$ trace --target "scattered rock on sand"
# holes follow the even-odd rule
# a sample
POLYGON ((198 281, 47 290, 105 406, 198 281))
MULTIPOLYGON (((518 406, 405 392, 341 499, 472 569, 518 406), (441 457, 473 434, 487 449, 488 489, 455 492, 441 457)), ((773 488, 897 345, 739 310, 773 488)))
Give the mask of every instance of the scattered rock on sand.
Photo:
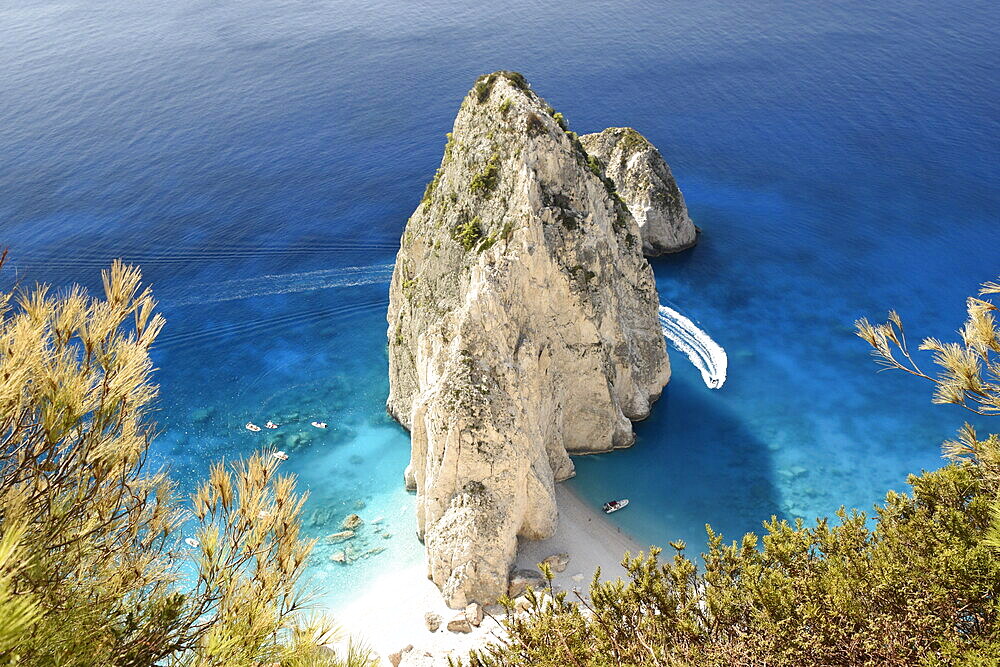
POLYGON ((464 611, 465 617, 472 626, 478 627, 481 623, 484 616, 482 606, 475 602, 473 602, 466 606, 464 611))
POLYGON ((442 664, 440 661, 436 660, 433 654, 427 651, 413 650, 403 653, 399 667, 436 667, 442 664))
POLYGON ((391 663, 393 667, 398 667, 404 655, 408 653, 413 650, 413 645, 411 644, 403 648, 399 651, 389 654, 388 657, 389 662, 391 663))
POLYGON ((436 632, 440 626, 442 621, 440 614, 433 612, 425 612, 424 618, 427 629, 431 632, 436 632))
POLYGON ((465 611, 461 612, 448 622, 447 627, 448 631, 460 633, 470 633, 472 630, 472 626, 466 616, 465 611))
POLYGON ((359 527, 364 523, 360 516, 354 513, 347 516, 342 523, 342 528, 346 530, 353 530, 359 527))
POLYGON ((535 590, 539 590, 547 585, 547 583, 540 573, 532 570, 522 570, 515 570, 511 575, 508 588, 508 597, 515 598, 520 595, 530 586, 535 590))
POLYGON ((356 534, 353 530, 345 530, 339 532, 328 535, 326 540, 332 543, 337 543, 345 541, 354 538, 356 534))
POLYGON ((344 551, 339 551, 329 556, 330 561, 337 563, 345 564, 347 561, 347 557, 344 551))
POLYGON ((543 564, 547 564, 553 572, 559 573, 564 572, 570 559, 569 554, 563 553, 550 555, 542 561, 543 564))

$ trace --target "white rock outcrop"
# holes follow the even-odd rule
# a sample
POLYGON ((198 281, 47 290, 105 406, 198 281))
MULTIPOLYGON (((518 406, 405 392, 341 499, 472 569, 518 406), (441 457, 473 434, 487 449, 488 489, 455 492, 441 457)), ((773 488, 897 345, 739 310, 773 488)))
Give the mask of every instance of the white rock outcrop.
POLYGON ((670 368, 657 317, 658 298, 651 268, 642 255, 638 224, 563 120, 516 73, 500 72, 481 78, 462 103, 438 171, 406 226, 392 279, 388 317, 390 384, 387 411, 412 432, 412 454, 404 479, 417 493, 417 530, 427 549, 429 573, 451 607, 459 609, 474 601, 488 605, 505 593, 518 538, 540 539, 553 535, 557 519, 553 484, 575 474, 569 455, 600 452, 631 445, 634 438, 630 420, 644 419, 669 378, 670 368))
POLYGON ((656 147, 634 129, 626 127, 612 127, 601 132, 581 136, 580 140, 588 153, 600 160, 605 171, 640 227, 644 255, 651 256, 682 251, 696 244, 698 231, 690 217, 682 194, 669 167, 656 147))

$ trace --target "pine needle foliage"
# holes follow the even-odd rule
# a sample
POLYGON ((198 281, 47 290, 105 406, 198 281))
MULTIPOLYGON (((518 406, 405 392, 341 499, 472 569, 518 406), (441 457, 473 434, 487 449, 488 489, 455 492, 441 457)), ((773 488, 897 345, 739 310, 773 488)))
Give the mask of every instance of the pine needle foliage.
MULTIPOLYGON (((866 318, 856 321, 857 335, 872 346, 872 354, 884 369, 900 370, 930 381, 935 385, 934 403, 955 404, 979 415, 1000 415, 1000 331, 997 327, 995 314, 998 309, 991 301, 971 296, 967 300, 967 320, 959 332, 962 342, 944 343, 934 338, 925 338, 917 349, 933 352, 933 362, 941 368, 935 377, 921 370, 909 349, 902 320, 897 312, 889 311, 887 323, 871 324, 866 318)), ((981 286, 979 297, 1000 293, 1000 282, 987 282, 981 286)))
POLYGON ((0 665, 126 666, 368 665, 368 654, 356 651, 345 662, 323 647, 335 630, 326 620, 303 616, 307 598, 299 584, 312 543, 298 535, 303 497, 295 492, 295 478, 278 473, 279 460, 263 452, 235 464, 218 463, 188 503, 165 473, 150 471, 145 463, 154 428, 149 416, 157 393, 148 351, 165 323, 138 268, 116 262, 103 275, 104 298, 92 297, 78 286, 57 294, 44 285, 0 294, 0 665))
MULTIPOLYGON (((624 667, 767 666, 771 667, 862 666, 986 667, 1000 664, 1000 436, 981 438, 968 423, 943 449, 950 463, 938 470, 908 477, 909 494, 890 492, 872 514, 841 509, 834 520, 818 519, 813 525, 770 518, 761 536, 750 534, 729 544, 709 527, 702 568, 685 555, 685 544, 672 542, 673 556, 662 561, 660 549, 625 557, 626 580, 602 581, 598 570, 587 595, 553 591, 550 581, 547 597, 529 593, 530 610, 518 613, 507 599, 506 638, 469 656, 468 667, 624 667)), ((996 414, 1000 405, 997 358, 1000 352, 992 302, 972 297, 960 344, 926 340, 920 348, 932 351, 941 371, 936 378, 920 370, 907 348, 901 319, 894 311, 885 325, 857 322, 859 335, 869 343, 883 366, 903 370, 936 383, 935 403, 955 403, 980 414, 996 414)), ((986 283, 981 294, 1000 293, 999 283, 986 283)))

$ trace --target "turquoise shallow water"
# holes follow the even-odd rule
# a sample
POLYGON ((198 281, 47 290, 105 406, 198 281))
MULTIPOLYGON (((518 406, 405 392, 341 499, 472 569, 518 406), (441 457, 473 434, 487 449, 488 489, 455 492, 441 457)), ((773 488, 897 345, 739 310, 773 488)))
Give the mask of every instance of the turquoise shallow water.
POLYGON ((316 536, 333 532, 347 511, 366 517, 364 556, 348 567, 329 562, 330 548, 317 552, 312 573, 333 604, 358 594, 371 576, 419 560, 410 498, 400 484, 409 449, 407 435, 384 415, 386 281, 403 226, 435 168, 459 102, 478 74, 503 67, 520 70, 580 133, 629 124, 646 134, 666 155, 704 235, 695 250, 652 261, 663 300, 693 319, 729 352, 729 380, 712 391, 682 355, 673 355, 674 379, 630 450, 580 459, 573 488, 594 507, 611 497, 631 497, 631 507, 611 517, 643 542, 660 544, 679 537, 700 545, 706 521, 734 537, 769 516, 826 515, 843 503, 867 508, 912 472, 939 465, 939 445, 966 417, 957 409, 929 406, 929 389, 906 377, 876 373, 850 323, 895 306, 918 335, 950 336, 962 319, 964 297, 1000 272, 997 178, 1000 150, 997 6, 981 2, 765 3, 632 1, 618 4, 516 1, 497 8, 448 1, 424 3, 295 0, 102 4, 30 0, 1 8, 0 137, 0 242, 10 246, 18 279, 99 286, 98 270, 118 255, 142 264, 169 322, 155 353, 162 388, 153 458, 190 486, 214 460, 280 441, 310 495, 306 529, 316 536), (280 421, 281 429, 251 434, 243 424, 280 421), (307 425, 315 418, 331 424, 324 432, 307 425))

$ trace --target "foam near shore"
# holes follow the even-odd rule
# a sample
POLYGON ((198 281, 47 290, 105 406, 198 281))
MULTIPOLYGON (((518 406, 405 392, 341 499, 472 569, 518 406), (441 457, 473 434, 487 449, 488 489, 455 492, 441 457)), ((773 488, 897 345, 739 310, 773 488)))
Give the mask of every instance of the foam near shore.
MULTIPOLYGON (((383 657, 383 664, 389 664, 386 656, 412 644, 417 652, 430 652, 444 665, 447 655, 461 656, 499 636, 500 629, 497 622, 487 616, 480 627, 467 634, 450 632, 446 628, 448 621, 462 612, 447 608, 437 587, 427 577, 424 563, 383 573, 364 586, 364 594, 334 612, 336 619, 352 637, 370 647, 383 657), (442 627, 435 633, 428 632, 424 619, 425 612, 436 612, 442 616, 442 627)), ((590 508, 565 485, 558 485, 556 489, 559 523, 555 535, 547 540, 521 542, 515 567, 534 570, 540 561, 553 554, 568 553, 571 559, 566 570, 555 575, 554 584, 557 589, 568 590, 578 588, 585 592, 596 568, 600 567, 604 580, 624 575, 620 562, 625 552, 638 553, 640 546, 614 524, 614 519, 590 508)), ((497 607, 486 610, 496 615, 502 615, 502 608, 497 607)))

